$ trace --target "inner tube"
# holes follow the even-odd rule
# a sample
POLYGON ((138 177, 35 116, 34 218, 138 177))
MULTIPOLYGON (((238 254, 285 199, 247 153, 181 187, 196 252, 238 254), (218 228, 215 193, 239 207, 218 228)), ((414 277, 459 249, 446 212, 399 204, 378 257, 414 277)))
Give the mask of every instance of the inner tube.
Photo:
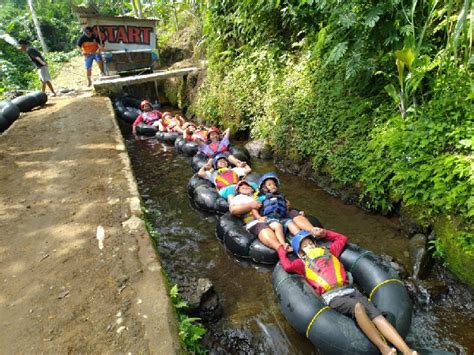
POLYGON ((42 91, 36 91, 27 95, 35 97, 38 103, 38 106, 42 106, 42 105, 46 104, 47 100, 48 100, 48 96, 42 91))
POLYGON ((209 158, 204 153, 200 152, 198 152, 198 153, 194 155, 191 161, 191 167, 194 173, 195 173, 200 170, 200 168, 206 164, 208 162, 209 158))
POLYGON ((187 141, 181 136, 175 140, 175 141, 174 145, 178 153, 180 153, 190 157, 194 156, 197 153, 198 149, 198 144, 195 142, 191 141, 187 141))
POLYGON ((6 130, 12 123, 8 120, 6 118, 5 119, 1 113, 0 116, 0 132, 2 132, 6 130))
POLYGON ((277 263, 279 259, 276 251, 266 246, 256 237, 246 230, 241 219, 228 213, 227 213, 219 217, 216 227, 216 235, 223 243, 226 248, 233 254, 241 258, 251 259, 252 261, 257 263, 273 265, 277 263))
POLYGON ((229 151, 231 155, 232 155, 239 160, 247 162, 249 165, 251 162, 250 154, 248 151, 245 147, 241 146, 235 146, 231 145, 230 147, 229 145, 229 151))
POLYGON ((13 103, 19 108, 20 112, 28 112, 39 105, 39 101, 38 100, 35 96, 29 95, 24 95, 13 99, 12 102, 13 103))
POLYGON ((148 125, 142 122, 140 122, 136 127, 136 133, 140 135, 150 136, 154 136, 156 134, 157 130, 157 128, 156 127, 152 125, 148 125))
MULTIPOLYGON (((279 263, 275 268, 272 275, 272 283, 281 311, 289 323, 302 335, 306 336, 321 353, 328 354, 379 354, 378 350, 361 331, 353 320, 329 308, 323 300, 307 282, 304 276, 295 274, 288 274, 279 263)), ((339 258, 348 272, 349 270, 362 293, 369 295, 370 301, 384 314, 389 322, 395 327, 402 337, 406 336, 410 327, 412 312, 412 304, 405 288, 396 272, 382 263, 380 259, 370 252, 355 245, 349 243, 339 258)))
POLYGON ((163 132, 160 131, 156 132, 156 138, 160 141, 170 144, 174 144, 175 140, 181 135, 177 132, 163 132))
POLYGON ((141 112, 139 108, 140 101, 137 99, 125 96, 115 98, 113 105, 117 114, 119 118, 128 123, 133 123, 141 112))
POLYGON ((215 214, 223 214, 228 212, 228 202, 223 198, 219 194, 213 185, 207 180, 202 178, 195 174, 188 183, 187 191, 190 198, 194 206, 199 209, 203 211, 215 214))
POLYGON ((181 136, 175 140, 174 146, 177 152, 179 153, 183 153, 182 150, 183 145, 186 143, 186 140, 181 136))
POLYGON ((7 100, 0 102, 0 115, 5 119, 11 123, 12 123, 19 117, 20 113, 20 111, 17 105, 8 100, 7 100))

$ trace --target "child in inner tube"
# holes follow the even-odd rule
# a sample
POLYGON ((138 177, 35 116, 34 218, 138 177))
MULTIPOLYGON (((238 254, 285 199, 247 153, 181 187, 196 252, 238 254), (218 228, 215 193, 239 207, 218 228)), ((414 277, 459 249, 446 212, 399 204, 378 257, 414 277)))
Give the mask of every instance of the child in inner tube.
POLYGON ((136 134, 136 126, 142 122, 148 125, 153 126, 157 128, 159 127, 159 121, 162 117, 162 113, 158 110, 154 110, 151 103, 147 100, 143 100, 140 105, 140 109, 142 110, 142 114, 138 115, 133 124, 132 129, 133 134, 136 134))
POLYGON ((310 231, 302 230, 292 238, 293 251, 298 258, 292 261, 289 260, 283 247, 277 249, 281 264, 285 271, 305 276, 307 281, 324 300, 329 307, 349 317, 354 317, 361 330, 378 349, 383 354, 397 355, 397 349, 405 355, 418 353, 408 346, 394 327, 390 324, 376 307, 363 295, 350 284, 348 276, 339 258, 348 240, 346 236, 327 229, 325 238, 332 242, 329 248, 320 245, 310 231), (390 347, 384 340, 384 336, 395 348, 390 347))
POLYGON ((252 234, 260 239, 263 244, 275 250, 277 250, 281 245, 286 250, 290 250, 289 246, 285 241, 284 233, 276 233, 274 229, 270 227, 267 223, 263 223, 254 216, 253 212, 262 206, 259 200, 258 193, 256 193, 257 185, 254 183, 249 182, 245 180, 240 180, 235 187, 235 195, 229 195, 229 210, 233 211, 237 206, 252 204, 254 208, 250 211, 240 216, 245 224, 245 228, 252 234))
POLYGON ((230 163, 238 167, 244 167, 244 163, 229 153, 229 146, 230 142, 229 140, 230 132, 229 128, 224 131, 221 136, 218 127, 212 127, 208 130, 207 143, 198 137, 196 137, 196 141, 199 146, 199 151, 208 157, 209 157, 209 163, 212 164, 212 160, 216 155, 221 154, 225 154, 228 158, 230 163))
POLYGON ((201 167, 197 174, 199 176, 212 182, 215 186, 221 196, 227 199, 229 193, 235 191, 235 186, 241 177, 248 175, 252 171, 251 167, 245 164, 241 167, 230 168, 229 159, 223 154, 218 154, 218 155, 201 167))
POLYGON ((183 129, 180 127, 184 124, 184 120, 181 116, 177 115, 176 114, 174 118, 170 112, 165 112, 162 114, 162 118, 158 121, 159 130, 162 132, 174 132, 183 133, 183 129))

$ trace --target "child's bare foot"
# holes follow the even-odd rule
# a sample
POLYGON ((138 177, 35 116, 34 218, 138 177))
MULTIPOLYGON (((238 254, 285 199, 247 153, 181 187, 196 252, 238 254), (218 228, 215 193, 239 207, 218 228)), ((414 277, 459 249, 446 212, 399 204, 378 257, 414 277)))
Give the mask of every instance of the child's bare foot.
POLYGON ((387 350, 383 351, 382 350, 382 355, 397 355, 397 350, 395 348, 391 348, 387 347, 387 350))

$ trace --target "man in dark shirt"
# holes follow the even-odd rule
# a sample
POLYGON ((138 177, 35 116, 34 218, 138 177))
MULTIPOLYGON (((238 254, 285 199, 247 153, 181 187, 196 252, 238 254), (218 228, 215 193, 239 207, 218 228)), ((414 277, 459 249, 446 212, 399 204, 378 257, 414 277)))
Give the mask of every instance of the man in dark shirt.
POLYGON ((42 90, 44 93, 47 85, 55 97, 56 94, 52 85, 48 66, 42 55, 40 53, 36 48, 30 46, 28 40, 24 39, 19 40, 20 50, 24 52, 28 55, 35 65, 37 67, 39 78, 42 84, 42 90))
POLYGON ((93 33, 93 29, 90 27, 85 27, 82 35, 77 42, 77 44, 85 58, 85 64, 88 86, 92 84, 91 76, 92 72, 91 68, 94 60, 96 61, 100 69, 102 75, 104 74, 103 65, 100 52, 101 52, 101 46, 98 37, 93 33))

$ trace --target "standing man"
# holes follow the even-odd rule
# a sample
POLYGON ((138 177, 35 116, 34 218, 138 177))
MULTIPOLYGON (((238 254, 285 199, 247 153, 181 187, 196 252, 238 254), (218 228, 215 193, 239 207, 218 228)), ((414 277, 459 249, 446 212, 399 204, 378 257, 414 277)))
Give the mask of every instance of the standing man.
POLYGON ((47 85, 55 97, 56 94, 52 85, 48 66, 42 55, 40 53, 36 48, 30 46, 28 40, 24 39, 19 40, 20 50, 26 53, 34 63, 38 70, 39 78, 42 84, 42 90, 44 93, 47 85))
POLYGON ((82 37, 76 42, 85 58, 85 65, 87 76, 88 86, 91 86, 92 82, 91 78, 93 61, 96 61, 100 69, 102 75, 104 75, 102 59, 100 54, 102 49, 98 37, 93 33, 93 29, 89 26, 84 28, 82 37))

